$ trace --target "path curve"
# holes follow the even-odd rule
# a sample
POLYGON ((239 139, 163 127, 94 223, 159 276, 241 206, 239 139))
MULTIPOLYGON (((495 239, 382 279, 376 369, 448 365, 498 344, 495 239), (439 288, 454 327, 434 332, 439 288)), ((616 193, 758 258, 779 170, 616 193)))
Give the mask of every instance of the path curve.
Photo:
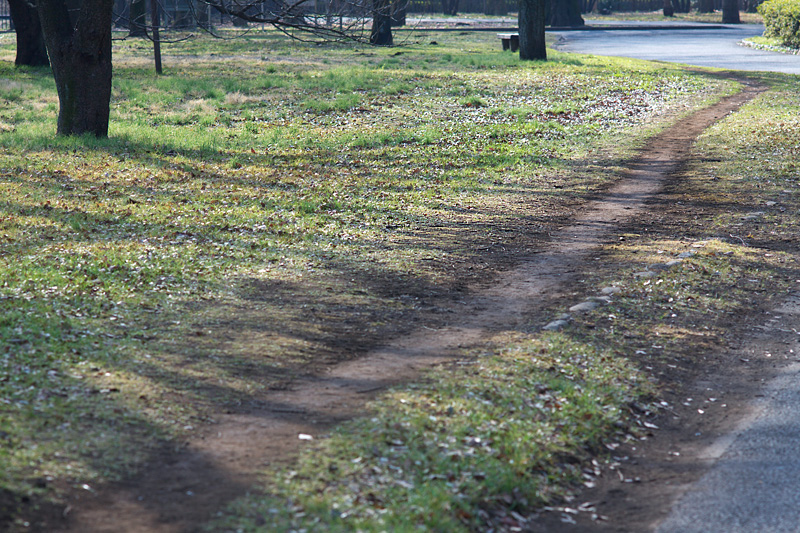
POLYGON ((696 138, 709 126, 746 103, 763 89, 747 81, 743 91, 683 119, 651 140, 617 183, 602 198, 589 203, 569 226, 552 235, 552 244, 540 253, 534 251, 513 270, 504 274, 493 287, 472 294, 454 308, 452 324, 437 330, 424 329, 398 339, 355 360, 337 365, 324 374, 295 381, 287 390, 269 393, 262 408, 247 413, 223 414, 203 434, 162 464, 149 464, 141 476, 103 489, 72 502, 66 529, 83 533, 112 532, 169 533, 194 530, 225 502, 248 491, 257 480, 255 473, 263 464, 291 458, 298 448, 298 433, 314 435, 327 432, 333 424, 360 415, 369 396, 394 384, 415 379, 425 368, 460 357, 463 349, 481 342, 495 332, 524 326, 524 315, 552 303, 590 264, 587 260, 592 252, 615 237, 615 228, 636 217, 645 207, 645 200, 659 192, 668 176, 684 162, 696 138))

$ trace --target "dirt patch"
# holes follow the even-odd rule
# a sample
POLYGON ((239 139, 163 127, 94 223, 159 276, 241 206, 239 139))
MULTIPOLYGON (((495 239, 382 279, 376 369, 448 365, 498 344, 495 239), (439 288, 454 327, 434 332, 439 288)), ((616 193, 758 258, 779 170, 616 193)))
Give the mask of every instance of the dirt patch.
MULTIPOLYGON (((748 85, 745 90, 683 120, 649 142, 639 159, 630 164, 628 173, 601 198, 587 204, 568 225, 551 233, 551 243, 545 247, 516 248, 514 256, 503 258, 517 266, 499 274, 492 286, 446 294, 437 300, 437 307, 450 310, 443 319, 439 308, 418 314, 414 330, 354 358, 367 345, 346 346, 347 330, 343 329, 338 343, 329 343, 330 350, 348 353, 333 360, 350 359, 328 367, 314 367, 305 375, 297 375, 281 390, 266 391, 255 400, 212 415, 214 422, 178 449, 167 449, 153 456, 140 475, 125 482, 73 495, 65 512, 66 520, 40 522, 36 528, 43 530, 156 532, 191 531, 205 523, 219 506, 251 489, 257 480, 256 473, 267 463, 292 459, 298 449, 298 434, 320 435, 334 424, 361 414, 366 400, 389 386, 417 378, 422 370, 461 356, 463 349, 478 345, 499 331, 528 328, 532 318, 546 320, 549 308, 569 293, 585 271, 595 268, 589 261, 598 248, 613 238, 622 225, 634 222, 646 208, 646 200, 659 191, 685 160, 696 137, 709 126, 756 95, 760 88, 748 85)), ((400 326, 391 333, 404 333, 400 326)), ((377 335, 366 344, 377 343, 377 335)))

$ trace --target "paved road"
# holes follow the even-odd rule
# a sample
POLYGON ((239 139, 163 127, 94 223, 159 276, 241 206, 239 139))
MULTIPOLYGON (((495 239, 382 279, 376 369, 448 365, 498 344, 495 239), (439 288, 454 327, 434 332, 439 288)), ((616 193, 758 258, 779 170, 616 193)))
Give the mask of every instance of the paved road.
POLYGON ((768 71, 800 74, 800 55, 782 54, 747 48, 736 44, 745 38, 763 34, 763 25, 724 25, 706 29, 685 29, 675 30, 649 29, 647 23, 635 23, 644 29, 554 32, 562 38, 555 48, 563 51, 587 53, 608 56, 620 56, 687 64, 691 65, 750 71, 768 71))
POLYGON ((765 398, 755 404, 755 414, 742 423, 740 429, 718 444, 724 452, 709 472, 673 507, 669 516, 658 526, 657 533, 797 533, 800 529, 800 458, 797 450, 800 439, 800 392, 797 385, 800 378, 800 364, 796 363, 789 367, 765 389, 765 398))

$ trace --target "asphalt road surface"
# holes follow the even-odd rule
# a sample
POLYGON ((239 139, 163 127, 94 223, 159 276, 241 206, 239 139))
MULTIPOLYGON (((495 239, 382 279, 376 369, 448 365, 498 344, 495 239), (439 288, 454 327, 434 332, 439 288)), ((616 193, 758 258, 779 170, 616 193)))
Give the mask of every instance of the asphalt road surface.
MULTIPOLYGON (((761 35, 764 29, 762 25, 747 24, 706 26, 698 24, 695 29, 655 29, 657 25, 637 22, 627 29, 552 32, 562 37, 555 47, 563 51, 608 56, 619 56, 686 64, 690 65, 749 71, 768 71, 800 74, 800 55, 784 54, 753 49, 737 44, 744 39, 761 35)), ((665 24, 659 23, 657 28, 663 28, 665 24)))
MULTIPOLYGON (((779 376, 762 391, 763 395, 754 402, 751 414, 733 433, 721 439, 707 451, 707 458, 713 461, 713 467, 673 505, 668 517, 657 527, 657 533, 800 533, 800 362, 785 368, 779 376)), ((771 71, 800 74, 800 56, 753 50, 736 44, 744 38, 761 34, 763 27, 752 25, 737 25, 717 29, 580 31, 558 33, 563 38, 556 47, 560 50, 611 56, 619 56, 736 70, 771 71)), ((796 323, 800 320, 800 302, 795 301, 782 310, 789 322, 796 323)))
POLYGON ((697 482, 672 508, 669 516, 658 526, 657 533, 795 533, 800 531, 800 415, 800 391, 797 386, 800 375, 800 364, 796 363, 789 367, 765 389, 764 398, 755 403, 755 411, 732 435, 719 441, 717 446, 722 453, 710 471, 697 482))

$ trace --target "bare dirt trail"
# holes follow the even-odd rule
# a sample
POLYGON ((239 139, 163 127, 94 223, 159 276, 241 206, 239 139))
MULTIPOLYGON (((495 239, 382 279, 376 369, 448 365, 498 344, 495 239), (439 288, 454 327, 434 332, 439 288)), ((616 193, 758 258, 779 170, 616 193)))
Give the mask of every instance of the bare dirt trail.
POLYGON ((552 235, 552 244, 542 251, 533 251, 526 257, 518 257, 518 267, 504 274, 493 287, 474 292, 453 308, 452 323, 439 329, 423 328, 353 360, 331 367, 326 373, 294 381, 286 390, 266 394, 260 408, 238 413, 220 413, 199 438, 192 439, 182 450, 154 459, 139 477, 75 497, 62 524, 49 530, 92 532, 173 532, 197 530, 224 503, 246 492, 257 480, 256 473, 266 463, 290 459, 299 448, 298 434, 324 434, 332 425, 363 413, 364 404, 371 396, 393 384, 414 379, 430 366, 459 358, 463 349, 476 344, 496 333, 523 327, 531 316, 557 302, 571 305, 578 302, 560 302, 571 283, 592 267, 588 260, 596 248, 614 238, 619 225, 633 220, 645 207, 645 200, 655 194, 686 159, 695 139, 702 131, 755 96, 762 88, 748 84, 741 92, 683 119, 651 140, 620 181, 601 198, 586 205, 572 223, 552 235))

